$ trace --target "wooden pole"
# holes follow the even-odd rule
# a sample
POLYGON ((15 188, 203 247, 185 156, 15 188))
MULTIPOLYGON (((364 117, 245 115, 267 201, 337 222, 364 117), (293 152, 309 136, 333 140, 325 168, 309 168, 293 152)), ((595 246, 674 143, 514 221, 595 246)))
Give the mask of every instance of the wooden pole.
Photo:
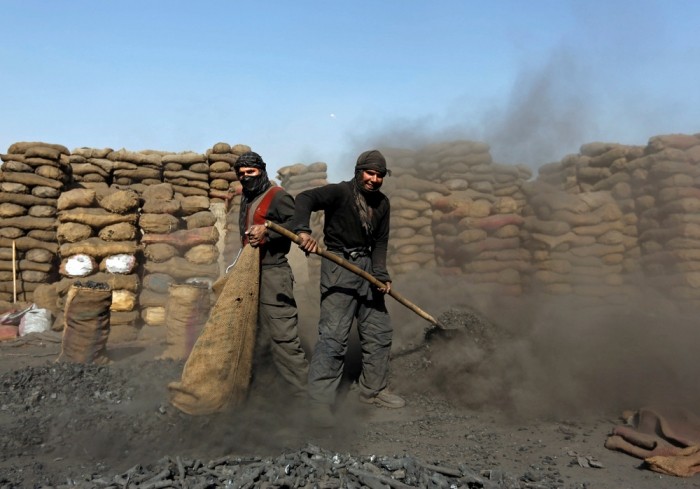
POLYGON ((16 266, 16 243, 14 239, 12 242, 12 264, 13 286, 13 304, 17 302, 17 286, 16 277, 17 273, 16 266))
MULTIPOLYGON (((379 288, 385 287, 386 285, 370 274, 351 263, 348 262, 339 256, 324 250, 319 249, 315 252, 322 257, 327 259, 356 274, 368 281, 373 285, 379 288)), ((400 294, 392 288, 388 294, 400 303, 424 319, 428 321, 438 328, 443 329, 442 325, 432 316, 400 294)), ((270 221, 266 221, 265 226, 274 231, 286 237, 298 245, 302 239, 298 235, 270 221)))

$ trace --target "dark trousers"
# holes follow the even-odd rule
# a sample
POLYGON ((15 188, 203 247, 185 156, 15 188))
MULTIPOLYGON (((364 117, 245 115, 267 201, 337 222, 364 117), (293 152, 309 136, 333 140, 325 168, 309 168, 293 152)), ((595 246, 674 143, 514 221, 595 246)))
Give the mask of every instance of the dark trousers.
MULTIPOLYGON (((392 337, 392 329, 389 315, 386 308, 383 295, 370 286, 366 280, 328 260, 322 260, 320 285, 321 289, 321 305, 318 340, 315 346, 309 369, 309 396, 313 402, 333 404, 342 377, 350 330, 356 318, 362 353, 362 368, 358 383, 361 394, 372 396, 386 387, 389 373, 389 359, 392 337)), ((364 270, 371 271, 371 261, 369 257, 361 257, 350 261, 364 270)))
POLYGON ((271 354, 272 361, 283 379, 289 383, 296 392, 305 394, 308 374, 308 362, 300 341, 298 330, 298 318, 297 307, 293 294, 293 273, 288 263, 280 266, 266 267, 261 268, 260 285, 260 297, 258 315, 258 323, 259 327, 257 348, 264 359, 268 350, 271 354))

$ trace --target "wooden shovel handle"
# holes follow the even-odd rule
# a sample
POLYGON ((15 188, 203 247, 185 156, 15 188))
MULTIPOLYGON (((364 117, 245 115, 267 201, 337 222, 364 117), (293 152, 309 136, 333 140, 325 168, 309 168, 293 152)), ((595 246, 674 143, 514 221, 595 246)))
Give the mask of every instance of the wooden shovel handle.
MULTIPOLYGON (((322 257, 331 261, 365 279, 378 288, 383 288, 387 286, 375 277, 339 256, 325 250, 318 249, 315 253, 322 257)), ((442 328, 442 327, 435 318, 419 307, 397 292, 393 288, 387 293, 400 303, 424 319, 428 321, 437 327, 442 328)), ((265 226, 271 230, 276 232, 289 239, 297 244, 301 244, 301 238, 296 234, 271 221, 266 221, 265 226)))
POLYGON ((13 304, 17 303, 17 266, 16 243, 14 239, 12 242, 12 266, 13 288, 13 304))

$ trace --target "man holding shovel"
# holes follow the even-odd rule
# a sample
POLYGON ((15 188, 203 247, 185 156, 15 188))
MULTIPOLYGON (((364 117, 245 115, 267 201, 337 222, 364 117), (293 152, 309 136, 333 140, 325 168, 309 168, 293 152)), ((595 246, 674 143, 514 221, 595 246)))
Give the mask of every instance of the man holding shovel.
POLYGON ((328 260, 322 260, 320 285, 321 293, 321 307, 318 338, 309 367, 308 390, 315 416, 320 425, 333 425, 332 407, 342 376, 349 335, 353 320, 357 319, 358 331, 362 349, 362 369, 358 382, 360 401, 390 408, 402 408, 406 401, 388 390, 389 358, 392 340, 392 327, 383 296, 391 291, 391 281, 386 265, 390 218, 390 206, 388 198, 380 191, 384 178, 388 173, 384 156, 378 150, 369 150, 358 156, 353 180, 304 191, 297 196, 293 230, 299 235, 299 248, 308 253, 316 253, 319 245, 311 235, 309 223, 311 212, 325 211, 324 238, 327 251, 335 254, 377 278, 386 286, 377 288, 356 274, 328 260))
POLYGON ((280 374, 292 387, 296 394, 305 397, 308 372, 308 363, 298 335, 298 318, 297 307, 293 294, 293 274, 287 259, 291 244, 288 239, 266 228, 264 224, 267 219, 284 227, 290 227, 294 212, 294 198, 278 186, 273 186, 268 177, 265 163, 259 154, 251 151, 242 154, 234 164, 234 169, 242 185, 242 198, 239 221, 242 244, 260 248, 260 283, 258 316, 260 347, 265 348, 269 342, 273 362, 280 374))

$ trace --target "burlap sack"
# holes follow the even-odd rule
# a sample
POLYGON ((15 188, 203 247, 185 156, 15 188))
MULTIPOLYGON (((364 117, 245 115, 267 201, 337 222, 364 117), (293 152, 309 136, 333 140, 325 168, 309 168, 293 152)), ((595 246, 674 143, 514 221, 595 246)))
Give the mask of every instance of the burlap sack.
POLYGON ((210 308, 209 289, 206 284, 186 284, 170 284, 168 292, 168 298, 165 308, 166 342, 167 347, 160 359, 187 359, 196 341, 206 322, 210 308))
POLYGON ((246 397, 250 381, 256 332, 259 291, 259 249, 245 246, 229 275, 221 293, 213 308, 203 331, 197 340, 185 365, 181 380, 169 384, 170 402, 183 412, 193 415, 204 415, 219 411, 228 405, 240 404, 246 397))
POLYGON ((112 300, 112 291, 106 283, 91 283, 85 286, 79 282, 75 282, 68 291, 64 313, 65 325, 63 332, 61 353, 58 359, 75 363, 88 363, 103 364, 108 363, 105 346, 110 332, 110 307, 112 300))

